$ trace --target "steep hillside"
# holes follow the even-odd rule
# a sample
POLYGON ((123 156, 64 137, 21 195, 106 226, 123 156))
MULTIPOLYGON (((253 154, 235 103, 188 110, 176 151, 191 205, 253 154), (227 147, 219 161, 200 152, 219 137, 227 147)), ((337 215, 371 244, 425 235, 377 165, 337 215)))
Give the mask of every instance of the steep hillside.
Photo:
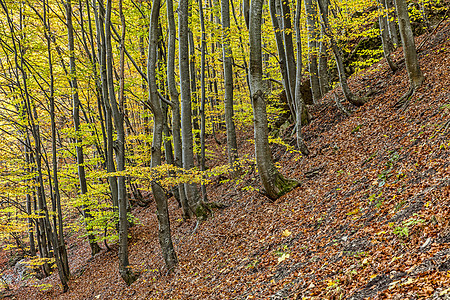
MULTIPOLYGON (((209 199, 230 205, 226 209, 215 210, 213 217, 197 226, 195 221, 181 222, 181 216, 174 200, 170 200, 171 221, 179 265, 173 274, 168 275, 164 267, 157 239, 158 226, 154 206, 134 210, 141 223, 131 229, 130 262, 142 275, 128 288, 118 274, 117 249, 105 251, 88 260, 86 245, 73 244, 68 248, 73 266, 69 292, 62 295, 55 276, 36 283, 54 285, 49 290, 41 291, 36 287, 22 287, 16 295, 16 299, 367 299, 450 299, 450 90, 450 23, 444 23, 425 43, 420 54, 420 62, 427 80, 405 107, 396 110, 395 104, 408 87, 401 51, 396 51, 395 58, 402 69, 393 75, 384 60, 350 79, 351 88, 363 95, 370 91, 371 100, 348 117, 337 109, 332 92, 312 110, 313 121, 304 130, 305 138, 312 153, 310 157, 297 159, 299 154, 289 152, 281 145, 274 145, 274 155, 284 174, 301 180, 302 186, 273 203, 255 190, 260 188, 256 173, 250 171, 240 182, 224 182, 219 179, 209 187, 209 199)), ((253 130, 240 130, 241 155, 253 156, 253 145, 248 141, 253 130)), ((211 141, 209 147, 218 155, 210 165, 224 162, 223 147, 211 141)))

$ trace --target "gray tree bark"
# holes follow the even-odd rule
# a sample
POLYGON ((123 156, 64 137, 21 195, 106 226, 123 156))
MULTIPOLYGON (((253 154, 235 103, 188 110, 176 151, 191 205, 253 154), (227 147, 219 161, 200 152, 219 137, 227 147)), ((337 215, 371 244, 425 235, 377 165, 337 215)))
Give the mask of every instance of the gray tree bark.
POLYGON ((391 40, 392 40, 394 49, 398 47, 399 47, 400 43, 399 39, 398 26, 396 19, 395 9, 394 0, 386 0, 386 7, 388 11, 388 17, 387 15, 388 23, 389 33, 391 40))
MULTIPOLYGON (((179 63, 181 106, 181 129, 183 161, 183 168, 188 171, 194 167, 193 137, 192 128, 191 92, 190 87, 189 49, 188 40, 189 31, 188 28, 189 4, 189 0, 180 0, 178 10, 179 24, 179 63)), ((196 213, 196 209, 199 201, 197 189, 195 184, 185 183, 185 191, 189 207, 189 215, 185 217, 191 217, 196 213)))
POLYGON ((395 4, 396 6, 399 23, 400 34, 405 58, 406 66, 407 71, 411 87, 414 89, 420 86, 424 82, 424 77, 421 71, 419 63, 413 34, 409 17, 408 12, 407 6, 405 0, 395 0, 395 4))
MULTIPOLYGON (((182 168, 182 152, 181 129, 181 120, 180 111, 179 94, 176 87, 175 74, 175 55, 176 33, 176 28, 173 10, 173 0, 167 0, 166 9, 167 7, 168 31, 168 46, 167 69, 167 76, 168 88, 172 104, 172 130, 174 149, 174 162, 177 167, 182 168)), ((188 217, 190 213, 189 205, 185 193, 184 185, 180 184, 178 187, 183 214, 184 218, 188 217)))
MULTIPOLYGON (((318 66, 319 80, 320 88, 322 96, 326 94, 330 89, 328 74, 328 52, 327 41, 325 40, 326 36, 323 26, 320 26, 320 31, 321 39, 319 43, 319 62, 318 66)), ((328 1, 324 7, 324 13, 328 16, 328 1)))
POLYGON ((275 36, 278 53, 279 59, 279 63, 282 77, 283 81, 283 86, 286 92, 286 96, 288 105, 290 109, 292 116, 295 116, 295 112, 293 102, 294 91, 292 89, 292 85, 290 81, 289 73, 287 64, 286 51, 284 45, 282 32, 279 23, 276 6, 276 0, 269 0, 269 9, 275 36))
MULTIPOLYGON (((238 157, 238 153, 237 146, 235 126, 233 118, 234 117, 233 102, 233 71, 232 64, 233 62, 232 51, 230 43, 230 23, 229 0, 222 0, 221 5, 222 25, 223 37, 222 41, 224 77, 224 81, 225 91, 224 95, 225 117, 227 135, 227 139, 228 161, 231 167, 234 169, 234 165, 238 157)), ((204 72, 203 68, 201 72, 204 72)))
MULTIPOLYGON (((76 69, 74 51, 74 42, 72 18, 72 7, 70 1, 65 2, 66 14, 66 21, 68 32, 69 63, 70 68, 69 72, 73 105, 73 116, 75 131, 77 135, 76 142, 76 151, 80 191, 82 195, 86 195, 88 192, 84 164, 84 158, 81 135, 80 132, 80 121, 79 112, 80 102, 78 92, 78 82, 76 76, 76 69)), ((89 226, 87 225, 88 237, 92 255, 97 254, 101 249, 95 240, 95 236, 91 233, 89 233, 89 226)), ((82 209, 83 216, 87 224, 92 217, 87 206, 83 204, 82 209)))
MULTIPOLYGON (((105 99, 105 102, 109 100, 117 134, 117 146, 116 157, 117 171, 125 171, 125 140, 124 119, 123 114, 119 109, 119 105, 116 99, 114 87, 113 66, 112 59, 111 28, 112 0, 107 0, 105 22, 106 69, 107 81, 108 85, 109 99, 105 99)), ((127 205, 125 179, 125 176, 117 176, 118 199, 119 221, 119 249, 118 253, 119 259, 119 274, 128 286, 138 278, 136 276, 129 267, 128 248, 128 232, 127 205)))
POLYGON ((249 70, 251 90, 251 96, 254 118, 254 127, 255 145, 256 161, 259 175, 267 196, 272 199, 276 199, 299 185, 297 181, 286 179, 279 173, 274 164, 270 147, 268 141, 268 132, 266 104, 262 77, 263 73, 262 64, 261 32, 262 14, 263 0, 252 0, 250 10, 250 20, 249 24, 250 32, 249 40, 250 46, 250 59, 249 70))
POLYGON ((309 69, 313 102, 316 104, 321 97, 319 78, 318 75, 318 54, 318 34, 319 32, 317 26, 318 22, 317 11, 317 6, 315 0, 304 0, 306 16, 307 16, 308 40, 309 62, 309 69))
POLYGON ((301 152, 305 156, 309 155, 309 151, 304 141, 302 134, 302 121, 303 109, 305 106, 304 101, 302 97, 301 91, 302 65, 302 52, 300 20, 301 16, 301 6, 302 0, 296 2, 297 4, 296 13, 294 23, 297 45, 297 64, 296 69, 295 92, 295 97, 296 121, 297 143, 298 148, 301 152))
POLYGON ((380 37, 381 37, 384 56, 392 72, 396 72, 398 68, 394 61, 392 60, 391 55, 391 49, 393 49, 392 40, 391 40, 389 35, 388 20, 388 16, 385 10, 386 10, 387 6, 386 5, 386 0, 380 0, 379 7, 379 8, 381 12, 379 16, 380 37))
MULTIPOLYGON (((106 160, 107 172, 110 173, 115 172, 114 154, 113 145, 113 129, 112 112, 109 97, 109 91, 107 73, 106 46, 105 29, 104 31, 105 19, 105 9, 103 0, 98 0, 99 6, 97 11, 94 0, 94 8, 96 23, 97 35, 100 42, 99 46, 100 70, 102 95, 105 117, 107 139, 106 150, 106 160)), ((110 187, 112 199, 113 211, 118 212, 118 189, 116 176, 108 176, 108 180, 110 187)))
MULTIPOLYGON (((162 136, 164 124, 164 119, 163 112, 158 94, 156 79, 156 72, 158 40, 158 23, 160 12, 160 0, 154 0, 152 6, 150 22, 147 70, 149 89, 149 102, 154 118, 153 135, 151 153, 151 163, 152 169, 161 165, 161 158, 162 136)), ((159 240, 166 266, 169 271, 172 271, 177 263, 177 259, 173 245, 171 236, 169 216, 166 196, 164 190, 158 182, 154 180, 151 185, 157 208, 157 215, 159 226, 159 240)))
POLYGON ((331 48, 334 54, 338 71, 340 81, 343 92, 347 101, 356 106, 361 106, 366 103, 366 99, 356 96, 352 93, 348 85, 347 77, 345 73, 345 70, 341 51, 338 46, 332 34, 328 19, 328 9, 326 9, 328 0, 318 0, 319 7, 322 20, 322 26, 325 33, 330 39, 331 48))

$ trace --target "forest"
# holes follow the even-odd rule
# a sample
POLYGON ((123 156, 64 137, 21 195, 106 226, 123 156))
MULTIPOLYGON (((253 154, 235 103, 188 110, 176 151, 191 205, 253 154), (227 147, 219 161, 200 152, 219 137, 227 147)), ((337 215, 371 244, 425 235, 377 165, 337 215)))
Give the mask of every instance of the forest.
POLYGON ((0 299, 434 299, 450 299, 450 25, 448 0, 157 0, 0 1, 0 299))

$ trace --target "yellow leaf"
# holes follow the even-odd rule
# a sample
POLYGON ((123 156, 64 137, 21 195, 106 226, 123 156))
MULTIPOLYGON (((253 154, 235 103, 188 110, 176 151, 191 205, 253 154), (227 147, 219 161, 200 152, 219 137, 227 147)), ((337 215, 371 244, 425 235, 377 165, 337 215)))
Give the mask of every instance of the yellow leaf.
POLYGON ((414 279, 410 277, 409 277, 406 282, 405 282, 400 285, 408 285, 414 282, 414 279))
POLYGON ((448 288, 445 290, 440 292, 439 295, 440 296, 446 295, 446 294, 450 293, 450 288, 448 288))
POLYGON ((287 237, 291 235, 292 233, 287 229, 283 231, 282 234, 284 237, 287 237))
POLYGON ((280 263, 290 257, 290 254, 286 253, 283 253, 281 257, 278 258, 278 263, 280 263))

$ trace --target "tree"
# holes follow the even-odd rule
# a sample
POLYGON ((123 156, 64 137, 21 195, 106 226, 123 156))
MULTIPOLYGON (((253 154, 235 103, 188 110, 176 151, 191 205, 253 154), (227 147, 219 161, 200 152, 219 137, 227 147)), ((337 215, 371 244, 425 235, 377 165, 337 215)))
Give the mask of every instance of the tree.
POLYGON ((230 43, 230 23, 229 0, 222 0, 221 3, 222 25, 223 35, 222 43, 223 57, 224 81, 225 91, 224 95, 225 115, 225 119, 227 135, 228 162, 233 169, 238 156, 235 126, 233 118, 234 113, 233 108, 233 82, 232 51, 230 43))
POLYGON ((295 93, 295 98, 296 120, 297 144, 298 148, 301 152, 305 156, 309 155, 309 151, 303 139, 302 132, 302 121, 303 109, 305 106, 301 91, 302 65, 302 55, 301 32, 300 24, 301 10, 301 1, 297 1, 296 15, 295 16, 294 24, 297 43, 297 63, 296 70, 295 93))
MULTIPOLYGON (((167 9, 168 29, 168 40, 167 75, 167 81, 168 89, 172 105, 171 104, 172 112, 172 132, 174 148, 174 161, 176 166, 180 168, 183 166, 182 161, 182 152, 181 129, 179 94, 176 87, 175 76, 175 55, 176 31, 173 7, 173 0, 167 0, 166 9, 167 9)), ((189 218, 190 210, 185 193, 184 185, 180 184, 178 187, 180 197, 180 201, 183 211, 184 218, 189 218)))
MULTIPOLYGON (((117 134, 117 150, 116 155, 117 171, 125 171, 125 140, 124 119, 123 112, 121 112, 115 96, 113 72, 111 34, 112 26, 111 22, 112 6, 111 8, 112 0, 107 0, 105 23, 105 36, 106 58, 106 68, 109 98, 104 100, 109 102, 111 108, 117 134)), ((129 267, 128 248, 128 227, 126 190, 125 181, 125 176, 121 175, 117 176, 118 198, 119 224, 119 272, 124 281, 129 285, 135 281, 137 277, 129 267)))
MULTIPOLYGON (((366 99, 356 96, 352 93, 348 85, 347 77, 345 73, 345 69, 341 50, 338 46, 332 32, 328 17, 328 0, 318 0, 319 8, 322 20, 322 24, 323 30, 330 40, 331 48, 334 54, 338 71, 340 83, 345 97, 350 103, 356 106, 361 106, 366 103, 366 99)), ((336 12, 332 11, 336 18, 336 12)))
POLYGON ((268 130, 267 121, 266 102, 262 76, 263 75, 262 64, 261 34, 262 12, 263 0, 252 0, 250 8, 249 30, 250 56, 249 72, 251 91, 251 98, 253 110, 256 163, 259 175, 267 196, 272 199, 276 199, 298 186, 298 182, 294 180, 284 178, 275 167, 268 141, 268 130))
POLYGON ((398 68, 394 61, 392 60, 391 55, 391 49, 393 49, 392 39, 390 38, 389 31, 388 16, 385 10, 387 10, 386 0, 380 0, 379 6, 380 12, 379 18, 380 36, 381 37, 384 56, 392 72, 396 72, 398 68))
MULTIPOLYGON (((161 158, 162 136, 164 124, 163 122, 164 118, 160 100, 158 93, 156 81, 156 70, 157 58, 159 17, 160 13, 160 0, 154 0, 152 8, 150 22, 147 70, 149 94, 149 104, 154 116, 153 135, 151 153, 151 167, 155 168, 161 165, 161 158)), ((171 272, 177 263, 177 259, 173 245, 171 235, 169 218, 166 195, 160 184, 156 181, 152 181, 151 186, 156 203, 157 209, 157 215, 159 226, 159 240, 167 269, 171 272)))
POLYGON ((315 0, 305 0, 305 10, 307 18, 308 38, 309 64, 308 64, 310 76, 312 94, 313 98, 313 102, 316 103, 321 97, 319 78, 317 54, 318 52, 318 34, 319 32, 317 28, 318 21, 317 14, 317 6, 315 0))
MULTIPOLYGON (((78 92, 78 83, 77 78, 74 51, 74 43, 72 17, 72 9, 71 2, 68 1, 63 4, 65 4, 66 12, 66 21, 68 33, 69 62, 70 68, 69 79, 71 87, 71 91, 73 104, 73 116, 75 131, 78 136, 76 140, 77 144, 76 147, 76 151, 80 189, 81 195, 86 195, 88 194, 84 163, 84 157, 82 143, 80 136, 80 121, 79 112, 80 102, 78 92)), ((97 254, 101 249, 97 243, 93 234, 89 232, 89 225, 88 228, 88 237, 92 255, 97 254)), ((92 218, 87 205, 83 204, 82 209, 84 220, 89 220, 92 218)))
POLYGON ((395 3, 397 11, 400 33, 406 65, 406 67, 412 91, 421 86, 424 80, 424 77, 421 71, 420 66, 417 55, 414 38, 409 17, 408 12, 407 6, 405 0, 395 0, 395 3))
MULTIPOLYGON (((188 26, 189 8, 189 4, 188 0, 181 0, 178 8, 179 24, 179 65, 181 96, 181 132, 182 140, 183 168, 186 170, 191 170, 194 166, 193 136, 192 129, 192 115, 191 96, 189 68, 189 46, 188 42, 189 34, 188 26)), ((194 215, 201 219, 206 217, 207 213, 207 209, 199 198, 197 189, 195 183, 185 183, 185 191, 189 207, 189 215, 186 217, 191 217, 194 215)))

